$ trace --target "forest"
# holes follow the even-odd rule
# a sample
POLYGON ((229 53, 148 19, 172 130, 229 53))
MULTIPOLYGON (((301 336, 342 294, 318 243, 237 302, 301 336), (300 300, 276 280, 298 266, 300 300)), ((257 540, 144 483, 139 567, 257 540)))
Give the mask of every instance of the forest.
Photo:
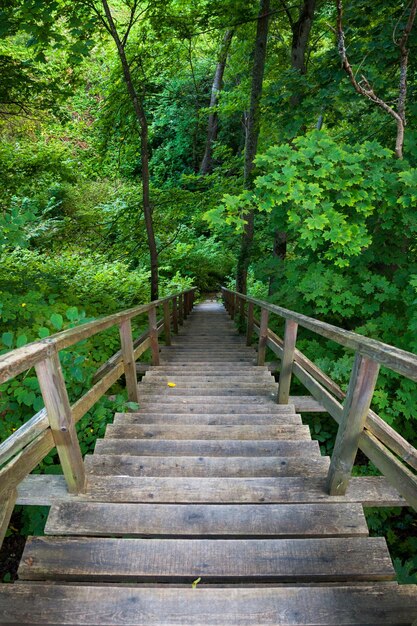
MULTIPOLYGON (((373 4, 362 0, 81 0, 1 0, 0 5, 0 354, 73 326, 195 285, 200 296, 218 293, 222 285, 415 353, 417 346, 417 0, 373 4)), ((367 518, 372 534, 386 536, 400 581, 417 583, 417 515, 406 509, 367 509, 367 518)), ((382 368, 371 408, 416 447, 416 384, 382 368)), ((61 353, 69 395, 77 399, 88 387, 95 371, 118 347, 118 335, 112 329, 61 353)), ((36 377, 32 371, 0 386, 0 443, 43 406, 36 377)), ((13 550, 18 550, 21 536, 42 532, 47 510, 42 507, 17 507, 4 545, 0 565, 3 583, 14 580, 13 550)), ((300 336, 299 348, 345 390, 354 358, 332 342, 319 341, 307 333, 300 336)), ((128 404, 121 384, 92 408, 77 427, 83 454, 91 450, 115 412, 128 404)), ((332 450, 337 426, 326 414, 302 415, 326 455, 332 450)), ((54 474, 61 471, 56 453, 49 454, 36 471, 54 474)), ((376 468, 359 454, 355 468, 356 474, 377 474, 376 468)))

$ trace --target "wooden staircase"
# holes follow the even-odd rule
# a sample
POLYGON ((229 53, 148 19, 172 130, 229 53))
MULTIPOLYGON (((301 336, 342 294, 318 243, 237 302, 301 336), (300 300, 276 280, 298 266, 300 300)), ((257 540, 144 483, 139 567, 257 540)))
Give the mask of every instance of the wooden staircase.
POLYGON ((215 625, 334 626, 411 625, 417 617, 417 591, 415 585, 398 586, 385 539, 369 537, 362 506, 352 490, 344 496, 329 496, 325 488, 329 464, 291 404, 276 404, 277 384, 265 366, 256 366, 256 353, 237 332, 221 304, 207 303, 196 306, 172 344, 161 349, 161 365, 150 368, 139 385, 140 408, 137 412, 118 414, 84 464, 88 476, 86 493, 52 504, 44 537, 28 538, 19 569, 19 583, 0 586, 0 624, 179 626, 215 625))

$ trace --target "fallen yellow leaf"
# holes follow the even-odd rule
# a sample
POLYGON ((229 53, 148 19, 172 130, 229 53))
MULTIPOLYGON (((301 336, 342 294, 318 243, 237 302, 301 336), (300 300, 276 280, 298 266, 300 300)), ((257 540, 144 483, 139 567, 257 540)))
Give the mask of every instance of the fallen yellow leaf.
POLYGON ((176 387, 176 384, 172 382, 168 382, 167 385, 170 387, 176 387))

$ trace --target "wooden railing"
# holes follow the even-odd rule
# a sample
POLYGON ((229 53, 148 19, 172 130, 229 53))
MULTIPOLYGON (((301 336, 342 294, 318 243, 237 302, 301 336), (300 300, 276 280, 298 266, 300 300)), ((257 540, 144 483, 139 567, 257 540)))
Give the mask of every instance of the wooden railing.
POLYGON ((417 382, 417 355, 278 306, 223 288, 222 292, 225 306, 232 318, 238 316, 241 323, 246 322, 247 345, 251 345, 254 332, 259 336, 258 349, 258 365, 264 365, 266 347, 270 348, 281 360, 277 403, 288 403, 292 375, 294 374, 339 425, 327 481, 328 492, 332 495, 344 495, 347 489, 358 448, 364 453, 413 508, 417 511, 417 476, 413 470, 417 470, 417 450, 375 413, 370 408, 380 366, 381 365, 417 382), (346 395, 340 387, 301 352, 296 347, 298 325, 355 351, 355 358, 346 395), (286 320, 283 340, 267 327, 270 312, 286 320), (260 320, 255 319, 254 307, 260 308, 260 320))
POLYGON ((171 324, 174 333, 178 332, 178 325, 183 323, 193 306, 195 289, 190 289, 159 300, 92 321, 14 350, 0 357, 0 384, 34 367, 37 375, 45 407, 18 429, 0 445, 0 546, 17 496, 17 486, 43 459, 56 446, 69 493, 82 493, 85 488, 85 472, 80 448, 75 428, 76 424, 87 412, 121 376, 125 375, 128 400, 135 402, 139 401, 135 361, 150 347, 153 365, 159 365, 158 337, 163 331, 166 345, 171 344, 171 324), (60 351, 115 326, 119 326, 121 349, 99 369, 94 377, 92 388, 71 406, 68 396, 59 358, 60 351), (131 319, 148 313, 148 330, 134 341, 132 335, 131 319), (163 309, 163 318, 158 321, 157 316, 158 307, 163 309))

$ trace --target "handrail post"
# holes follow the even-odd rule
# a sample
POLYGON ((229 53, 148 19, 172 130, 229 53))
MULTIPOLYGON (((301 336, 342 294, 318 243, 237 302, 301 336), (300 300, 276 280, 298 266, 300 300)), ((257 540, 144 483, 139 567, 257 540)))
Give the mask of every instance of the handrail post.
POLYGON ((152 365, 157 366, 160 364, 159 357, 158 332, 157 327, 157 323, 156 306, 152 306, 148 312, 149 326, 149 330, 150 344, 152 356, 152 365))
POLYGON ((247 321, 246 340, 246 344, 247 346, 251 346, 254 329, 254 306, 253 302, 248 301, 247 321))
POLYGON ((179 307, 178 312, 179 324, 182 325, 183 325, 184 317, 184 297, 182 292, 179 296, 179 307))
POLYGON ((36 371, 50 426, 68 488, 69 492, 76 494, 85 490, 85 473, 83 461, 67 392, 58 353, 55 346, 54 351, 49 357, 35 365, 36 371))
POLYGON ((277 402, 280 404, 288 404, 291 384, 292 374, 296 341, 297 336, 298 324, 291 320, 287 319, 285 323, 285 328, 283 352, 279 381, 277 402))
POLYGON ((236 305, 235 307, 236 301, 236 297, 234 293, 232 293, 231 296, 230 307, 230 311, 229 311, 231 319, 234 320, 235 316, 235 311, 236 305))
POLYGON ((183 296, 183 320, 185 321, 187 318, 187 295, 184 291, 183 296))
POLYGON ((12 489, 4 494, 1 498, 0 503, 0 548, 3 541, 8 528, 9 524, 17 498, 17 489, 12 489))
POLYGON ((173 332, 178 335, 178 307, 177 298, 175 295, 172 300, 173 305, 172 306, 172 314, 173 332))
POLYGON ((120 324, 119 328, 121 344, 122 358, 124 365, 124 369, 128 399, 130 401, 138 403, 139 401, 139 396, 133 343, 132 336, 131 320, 127 319, 120 324))
POLYGON ((239 323, 242 327, 243 326, 245 319, 245 302, 244 298, 240 298, 239 301, 239 323))
POLYGON ((261 309, 260 329, 259 336, 258 350, 257 365, 260 366, 264 365, 265 361, 266 348, 268 333, 268 324, 269 312, 265 309, 261 309))
POLYGON ((164 329, 165 345, 170 347, 171 343, 171 335, 170 304, 169 300, 167 300, 163 302, 164 321, 164 329))
POLYGON ((330 495, 344 495, 347 489, 358 448, 359 440, 363 430, 372 399, 380 367, 379 363, 358 353, 356 353, 348 389, 343 409, 327 479, 327 487, 330 495))

